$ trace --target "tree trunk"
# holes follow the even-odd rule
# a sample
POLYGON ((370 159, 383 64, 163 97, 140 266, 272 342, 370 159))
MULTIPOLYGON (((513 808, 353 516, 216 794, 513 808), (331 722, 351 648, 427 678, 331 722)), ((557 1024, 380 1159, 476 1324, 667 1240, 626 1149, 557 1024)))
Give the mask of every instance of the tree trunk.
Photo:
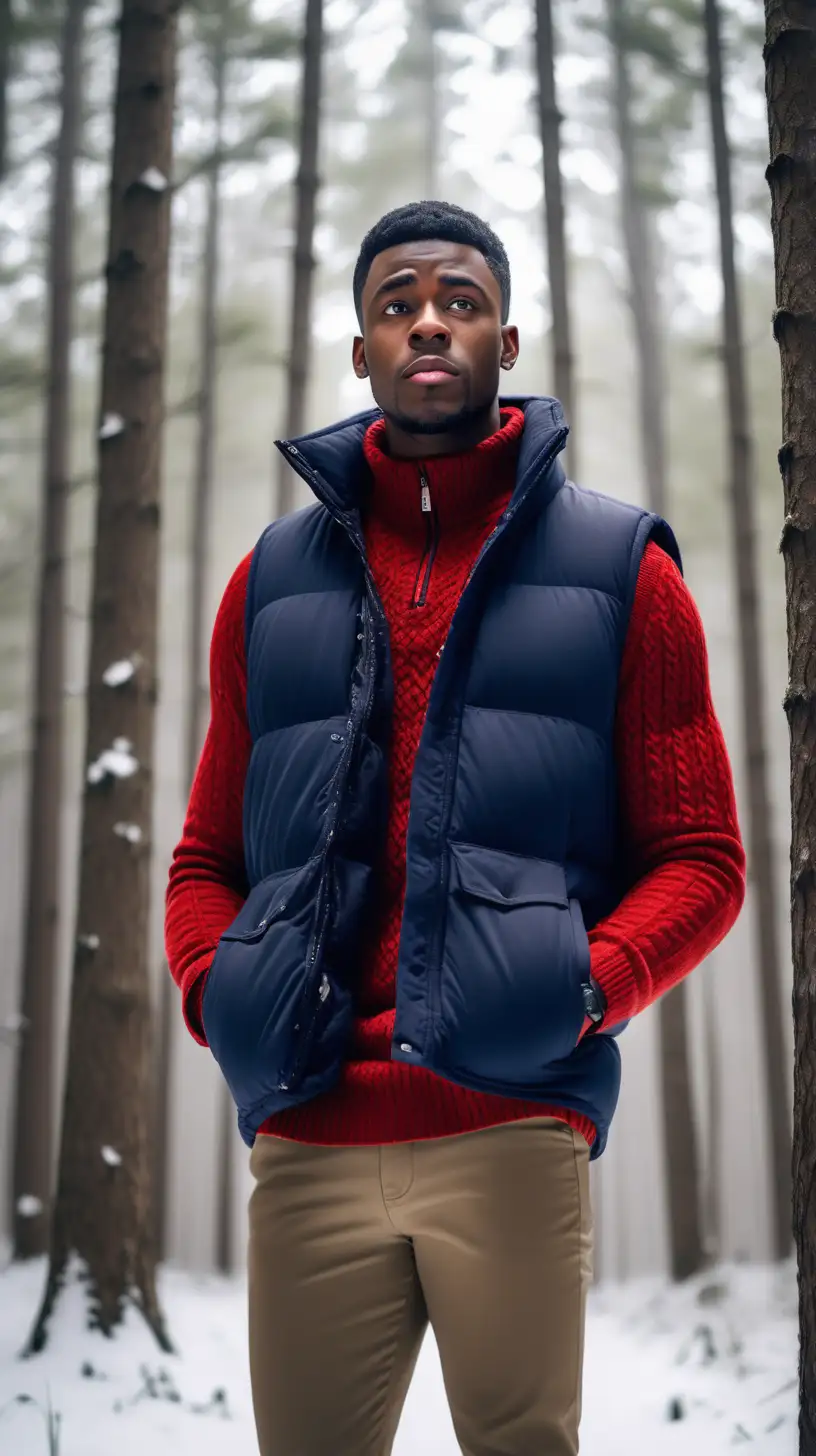
POLYGON ((773 329, 780 348, 782 381, 782 445, 779 456, 784 492, 785 518, 781 545, 786 573, 789 675, 785 705, 790 733, 792 814, 792 939, 794 982, 794 1090, 793 1223, 798 1255, 800 1324, 800 1456, 811 1456, 816 1450, 816 1205, 812 1196, 816 1175, 816 635, 816 274, 812 265, 816 219, 816 9, 802 0, 766 0, 766 84, 770 138, 769 178, 776 268, 776 310, 773 329))
POLYGON ((710 960, 703 973, 704 1044, 707 1081, 706 1119, 708 1134, 708 1163, 703 1202, 704 1245, 707 1261, 710 1265, 719 1261, 722 1256, 720 1178, 723 1165, 723 1141, 722 1130, 723 1095, 721 1059, 717 1037, 717 1030, 719 1009, 715 989, 716 964, 710 960))
MULTIPOLYGON (((296 221, 293 263, 293 284, 287 371, 287 401, 284 429, 286 439, 301 434, 305 427, 306 399, 311 360, 312 305, 315 262, 313 249, 319 179, 318 168, 322 90, 323 0, 307 0, 303 45, 303 76, 300 107, 299 164, 296 182, 296 221)), ((295 477, 284 457, 280 456, 278 470, 277 515, 286 515, 293 509, 295 477)))
MULTIPOLYGON (((574 361, 571 337, 563 182, 560 165, 560 127, 562 118, 556 101, 554 38, 551 0, 536 0, 536 55, 538 102, 543 161, 548 272, 551 303, 554 389, 563 406, 567 421, 574 431, 575 423, 574 361)), ((577 474, 576 453, 573 434, 569 449, 570 470, 577 474)))
POLYGON ((48 1223, 53 1174, 54 1122, 54 1021, 58 964, 59 897, 62 793, 66 520, 70 475, 70 353, 72 329, 75 165, 81 131, 80 88, 85 0, 70 0, 65 15, 61 50, 61 118, 54 165, 48 269, 48 377, 42 487, 42 551, 39 576, 33 737, 29 791, 22 1005, 24 1023, 17 1077, 13 1169, 14 1257, 26 1258, 44 1254, 48 1244, 48 1223))
POLYGON ((8 170, 8 91, 10 78, 13 25, 14 19, 13 15, 12 0, 0 0, 0 183, 4 180, 8 170))
POLYGON ((439 128, 440 124, 438 88, 438 73, 436 47, 435 0, 424 0, 421 20, 425 54, 423 69, 423 92, 424 134, 423 181, 424 197, 429 200, 437 199, 438 178, 439 128))
MULTIPOLYGON (((627 264, 630 306, 635 331, 639 428, 649 508, 661 515, 666 513, 665 379, 659 339, 659 297, 650 220, 639 183, 636 137, 633 122, 632 88, 625 32, 625 0, 608 0, 608 18, 614 65, 614 108, 621 160, 621 217, 627 264)), ((677 1281, 689 1277, 703 1266, 699 1161, 688 1044, 686 985, 682 983, 661 999, 659 1007, 660 1052, 664 1152, 672 1275, 677 1281)))
MULTIPOLYGON (((222 153, 227 69, 229 8, 223 8, 209 59, 213 83, 213 162, 207 174, 207 203, 203 257, 199 349, 201 371, 198 398, 198 432, 192 506, 191 581, 187 657, 185 761, 187 791, 191 789, 204 737, 208 710, 206 593, 212 524, 217 356, 217 322, 222 153)), ((167 1220, 167 1167, 172 1071, 172 1033, 177 1007, 173 984, 166 967, 160 990, 155 1155, 155 1200, 158 1249, 164 1252, 167 1220)), ((219 1177, 229 1177, 228 1151, 223 1150, 223 1114, 219 1122, 219 1177)), ((217 1247, 231 1247, 231 1233, 217 1233, 217 1247)), ((225 1085, 219 1090, 232 1115, 232 1102, 225 1085)), ((227 1272, 219 1257, 218 1268, 227 1272)))
POLYGON ((708 88, 717 194, 723 291, 723 357, 729 418, 731 531, 737 592, 742 705, 747 768, 749 855, 759 971, 772 1171, 772 1222, 774 1257, 785 1258, 791 1249, 791 1135, 788 1099, 788 1068, 782 1014, 782 994, 778 942, 779 916, 773 853, 764 722, 765 699, 756 557, 753 443, 750 430, 741 313, 736 276, 730 154, 725 118, 719 9, 717 0, 704 0, 708 88))
POLYGON ((79 893, 62 1137, 48 1281, 29 1349, 43 1348, 53 1308, 75 1257, 82 1268, 82 1287, 90 1326, 111 1334, 131 1301, 138 1306, 163 1348, 169 1345, 156 1294, 151 1160, 147 1146, 151 1061, 148 932, 157 656, 161 456, 169 249, 173 111, 178 0, 123 0, 119 30, 119 64, 115 108, 98 466, 99 471, 88 693, 87 768, 83 807, 79 893))

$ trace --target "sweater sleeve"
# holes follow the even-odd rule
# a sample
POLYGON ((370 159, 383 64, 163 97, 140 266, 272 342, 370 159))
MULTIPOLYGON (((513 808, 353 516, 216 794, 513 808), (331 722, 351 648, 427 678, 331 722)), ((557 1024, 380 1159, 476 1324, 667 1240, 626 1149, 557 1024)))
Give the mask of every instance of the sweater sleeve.
POLYGON ((623 657, 616 723, 616 749, 622 831, 632 869, 631 887, 617 908, 590 932, 592 970, 608 1001, 606 1024, 613 1025, 640 1012, 687 975, 725 936, 739 913, 745 894, 745 865, 728 754, 712 701, 704 631, 696 605, 674 562, 652 542, 644 553, 623 657))
POLYGON ((211 719, 190 796, 182 836, 173 854, 166 897, 165 942, 170 972, 181 990, 184 1019, 197 1042, 207 1045, 200 1013, 204 984, 221 935, 239 912, 247 892, 242 826, 244 785, 251 752, 251 738, 246 715, 246 668, 244 615, 251 554, 240 563, 226 589, 214 625, 210 658, 211 719))

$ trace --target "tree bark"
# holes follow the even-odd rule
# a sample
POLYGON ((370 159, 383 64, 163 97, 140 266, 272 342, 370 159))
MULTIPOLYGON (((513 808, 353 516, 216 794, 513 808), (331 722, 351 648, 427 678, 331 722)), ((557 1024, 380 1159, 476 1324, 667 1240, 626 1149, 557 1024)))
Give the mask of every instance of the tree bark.
POLYGON ((722 1258, 720 1179, 723 1164, 723 1093, 721 1059, 717 1037, 718 1005, 714 990, 713 978, 717 967, 710 962, 703 973, 704 1039, 707 1080, 706 1119, 708 1135, 708 1163, 703 1202, 704 1247, 708 1264, 714 1264, 722 1258))
MULTIPOLYGON (((197 408, 198 430, 192 506, 191 580, 186 671, 185 771, 188 794, 191 788, 205 732, 208 709, 206 592, 212 525, 217 358, 217 325, 222 156, 227 73, 229 8, 221 9, 209 59, 213 84, 213 161, 206 175, 207 202, 203 253, 199 348, 201 370, 197 408)), ((165 966, 159 1001, 157 1104, 155 1147, 155 1200, 158 1249, 165 1249, 167 1214, 167 1169, 172 1071, 172 1031, 177 1009, 173 983, 165 966)), ((230 1163, 223 1144, 223 1109, 219 1122, 219 1177, 229 1177, 230 1163)), ((232 1246, 230 1228, 216 1232, 217 1251, 232 1246)), ((219 1089, 222 1105, 225 1100, 232 1118, 232 1103, 225 1085, 219 1089)), ((230 1208, 229 1189, 225 1206, 219 1198, 217 1222, 223 1221, 223 1207, 230 1208)), ((217 1267, 225 1273, 228 1269, 217 1252, 217 1267)))
MULTIPOLYGON (((575 429, 574 359, 571 332, 563 181, 560 164, 560 127, 562 119, 556 100, 554 36, 551 0, 536 0, 536 33, 535 40, 539 120, 542 145, 545 206, 544 213, 552 323, 553 376, 555 393, 562 403, 568 424, 575 429)), ((573 432, 569 449, 569 462, 572 473, 577 474, 576 452, 573 432)))
POLYGON ((791 1133, 788 1099, 788 1070, 782 1014, 782 993, 778 943, 779 914, 771 831, 771 818, 764 722, 765 698, 755 537, 755 473, 748 404, 741 310, 736 277, 730 151, 725 118, 720 17, 717 0, 704 0, 708 92, 716 183, 723 290, 722 342, 729 426, 731 536, 734 554, 741 677, 742 711, 747 768, 749 855, 761 1001, 772 1176, 772 1228, 774 1256, 782 1260, 791 1250, 791 1133))
POLYGON ((153 781, 153 748, 157 674, 161 451, 168 282, 173 114, 178 0, 123 0, 119 29, 119 63, 115 107, 98 465, 99 470, 88 692, 87 765, 83 812, 79 893, 61 1149, 46 1291, 30 1343, 31 1352, 43 1348, 56 1299, 78 1258, 88 1323, 108 1334, 121 1322, 127 1303, 137 1304, 162 1347, 169 1347, 155 1288, 155 1247, 148 1127, 151 1062, 148 930, 153 781))
POLYGON ((13 25, 14 22, 12 0, 0 0, 0 183, 4 180, 8 170, 8 91, 10 78, 13 25))
POLYGON ((32 754, 29 790, 22 1004, 24 1022, 17 1076, 12 1191, 15 1258, 28 1258, 46 1253, 53 1172, 54 1128, 54 1025, 58 960, 61 818, 62 800, 66 517, 70 477, 70 353, 72 333, 75 167, 81 131, 80 98, 83 28, 87 0, 70 0, 65 13, 61 50, 61 117, 54 164, 48 268, 48 371, 42 487, 41 557, 38 594, 32 754))
POLYGON ((786 574, 789 676, 785 705, 790 733, 792 818, 791 870, 794 1036, 793 1224, 798 1257, 800 1328, 800 1456, 816 1453, 816 1205, 812 1196, 816 1177, 816 409, 816 271, 813 266, 816 207, 816 8, 803 0, 766 0, 766 85, 770 140, 769 179, 776 269, 776 309, 773 329, 780 349, 782 386, 782 445, 779 456, 783 484, 785 516, 781 546, 786 574))
MULTIPOLYGON (((659 340, 659 299, 652 231, 639 180, 631 79, 625 27, 625 0, 608 0, 608 21, 613 54, 615 120, 621 159, 621 217, 628 273, 628 294, 635 334, 639 430, 649 508, 662 516, 666 513, 665 375, 659 340)), ((681 982, 659 1004, 660 1055, 664 1153, 672 1276, 677 1281, 696 1273, 704 1265, 698 1145, 688 1044, 686 985, 681 982)))
MULTIPOLYGON (((286 439, 301 434, 305 427, 306 403, 311 360, 311 338, 315 260, 313 251, 319 177, 318 173, 322 90, 323 35, 323 0, 307 0, 303 45, 303 76, 300 107, 299 164, 296 182, 296 217, 292 299, 287 374, 287 400, 284 429, 286 439)), ((277 515, 287 515, 294 507, 295 475, 282 455, 278 463, 277 515)))

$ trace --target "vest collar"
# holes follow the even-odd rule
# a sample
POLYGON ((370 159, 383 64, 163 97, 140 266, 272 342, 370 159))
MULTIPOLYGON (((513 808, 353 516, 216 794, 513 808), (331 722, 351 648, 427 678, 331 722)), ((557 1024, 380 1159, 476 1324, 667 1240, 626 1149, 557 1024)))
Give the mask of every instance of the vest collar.
MULTIPOLYGON (((293 440, 277 440, 276 445, 309 484, 320 501, 336 514, 347 517, 360 511, 370 486, 370 476, 363 449, 363 442, 367 429, 382 416, 380 409, 373 409, 293 440)), ((556 437, 563 434, 558 450, 563 448, 567 433, 562 407, 556 399, 540 396, 520 397, 499 397, 500 408, 516 407, 524 412, 524 429, 520 442, 514 498, 522 491, 527 494, 528 477, 550 453, 556 437)), ((564 472, 556 461, 534 488, 535 494, 541 489, 549 499, 563 484, 564 472)))

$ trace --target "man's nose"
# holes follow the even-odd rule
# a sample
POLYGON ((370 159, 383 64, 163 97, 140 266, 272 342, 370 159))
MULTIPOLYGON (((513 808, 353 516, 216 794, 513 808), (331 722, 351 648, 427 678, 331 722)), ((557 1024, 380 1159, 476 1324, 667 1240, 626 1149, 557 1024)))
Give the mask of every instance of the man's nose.
POLYGON ((422 312, 415 316, 411 331, 411 344, 417 346, 421 346, 430 342, 448 344, 451 338, 451 332, 443 318, 432 305, 428 304, 422 312))

